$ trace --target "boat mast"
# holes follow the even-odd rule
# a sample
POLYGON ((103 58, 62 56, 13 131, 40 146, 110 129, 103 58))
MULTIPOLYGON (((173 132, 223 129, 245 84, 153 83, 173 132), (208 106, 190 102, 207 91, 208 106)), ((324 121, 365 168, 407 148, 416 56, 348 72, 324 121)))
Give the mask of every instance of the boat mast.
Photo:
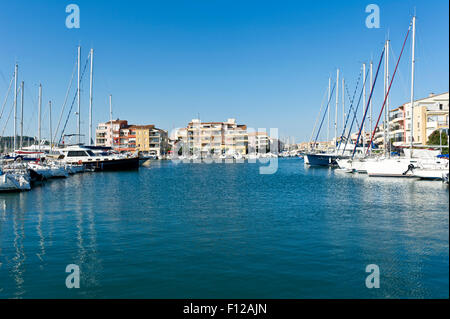
POLYGON ((113 131, 113 127, 112 106, 112 96, 111 93, 109 97, 110 111, 110 120, 111 136, 111 146, 113 150, 114 148, 114 144, 113 131))
MULTIPOLYGON (((367 105, 366 104, 366 65, 367 64, 363 63, 363 74, 364 78, 363 83, 363 106, 367 105)), ((364 122, 362 122, 362 143, 363 155, 365 152, 365 135, 364 126, 364 122)), ((365 107, 362 108, 363 113, 363 117, 364 117, 365 109, 365 107)))
MULTIPOLYGON (((328 120, 327 138, 327 151, 328 153, 329 142, 330 124, 330 108, 328 107, 327 113, 328 112, 327 116, 328 120)), ((331 77, 329 77, 328 94, 328 104, 330 103, 331 93, 331 77)))
POLYGON ((90 93, 89 116, 89 144, 91 145, 93 144, 92 135, 92 115, 93 95, 93 57, 94 51, 91 47, 90 58, 91 58, 90 65, 90 93))
POLYGON ((51 113, 52 105, 50 100, 49 103, 49 122, 50 138, 50 153, 51 155, 53 141, 52 132, 52 118, 51 113))
POLYGON ((39 87, 38 107, 38 149, 40 153, 40 151, 41 145, 40 147, 41 141, 41 115, 42 97, 42 84, 40 84, 39 87))
MULTIPOLYGON (((387 78, 387 69, 386 60, 385 58, 384 65, 384 73, 383 80, 384 78, 383 95, 383 99, 386 99, 387 85, 388 87, 387 78)), ((386 158, 387 156, 387 144, 386 123, 386 119, 384 119, 383 136, 384 148, 384 152, 386 158)), ((385 53, 386 51, 387 39, 384 46, 385 53)))
MULTIPOLYGON (((372 110, 373 112, 372 103, 373 99, 371 99, 370 104, 370 111, 369 115, 370 119, 369 124, 370 128, 370 132, 372 132, 373 128, 373 115, 372 110)), ((372 91, 373 87, 373 62, 371 59, 370 64, 370 91, 372 91)), ((371 144, 369 147, 371 148, 371 144)))
POLYGON ((77 123, 78 135, 78 143, 79 145, 81 141, 80 137, 81 129, 81 121, 80 112, 81 108, 80 91, 80 60, 81 50, 81 46, 78 46, 78 52, 77 67, 78 71, 77 88, 77 92, 78 112, 78 119, 77 123))
MULTIPOLYGON (((389 116, 389 93, 386 99, 385 115, 386 131, 386 148, 387 156, 390 157, 390 137, 389 116)), ((389 76, 390 78, 389 71, 389 51, 390 41, 389 38, 386 42, 386 83, 389 83, 389 76)))
POLYGON ((412 25, 413 30, 412 39, 412 47, 411 68, 411 97, 410 101, 411 105, 411 136, 410 153, 410 157, 412 157, 413 148, 414 126, 414 86, 415 64, 415 28, 416 18, 417 17, 413 16, 412 25))
POLYGON ((23 119, 24 101, 24 81, 22 81, 21 84, 21 113, 20 130, 20 144, 19 149, 21 149, 23 145, 23 119))
MULTIPOLYGON (((342 127, 344 131, 345 125, 345 120, 346 116, 345 111, 345 81, 343 76, 342 81, 342 127)), ((345 130, 343 133, 343 137, 345 134, 345 130)), ((342 143, 342 139, 341 137, 341 141, 342 143)))
POLYGON ((336 97, 335 116, 335 135, 334 144, 335 152, 337 155, 337 134, 338 116, 338 112, 339 94, 339 69, 337 69, 336 88, 336 97))
POLYGON ((15 151, 17 143, 17 90, 18 90, 17 86, 18 78, 18 66, 16 63, 15 68, 14 77, 15 75, 14 84, 14 128, 14 142, 13 151, 15 151))

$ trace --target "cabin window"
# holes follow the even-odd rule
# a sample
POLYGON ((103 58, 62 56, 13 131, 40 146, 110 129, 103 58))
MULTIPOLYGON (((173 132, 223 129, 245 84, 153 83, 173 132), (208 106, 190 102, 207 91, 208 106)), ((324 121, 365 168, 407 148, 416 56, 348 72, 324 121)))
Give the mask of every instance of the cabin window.
POLYGON ((76 157, 87 156, 85 152, 83 151, 69 151, 67 157, 76 157))

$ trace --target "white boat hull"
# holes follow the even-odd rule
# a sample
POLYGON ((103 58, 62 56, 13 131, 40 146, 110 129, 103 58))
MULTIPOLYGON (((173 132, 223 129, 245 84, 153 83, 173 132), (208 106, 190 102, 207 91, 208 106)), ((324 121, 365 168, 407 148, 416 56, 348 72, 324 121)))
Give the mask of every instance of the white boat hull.
POLYGON ((2 192, 21 191, 30 190, 31 188, 30 181, 22 175, 12 174, 5 173, 7 174, 4 174, 0 175, 0 191, 2 192))
POLYGON ((414 177, 421 178, 419 179, 436 180, 443 180, 444 174, 448 173, 448 169, 415 169, 414 172, 414 177))
POLYGON ((392 158, 390 159, 386 159, 375 161, 370 161, 366 162, 365 166, 368 176, 373 177, 412 177, 414 176, 412 168, 417 167, 417 160, 412 159, 400 158, 396 159, 392 158))

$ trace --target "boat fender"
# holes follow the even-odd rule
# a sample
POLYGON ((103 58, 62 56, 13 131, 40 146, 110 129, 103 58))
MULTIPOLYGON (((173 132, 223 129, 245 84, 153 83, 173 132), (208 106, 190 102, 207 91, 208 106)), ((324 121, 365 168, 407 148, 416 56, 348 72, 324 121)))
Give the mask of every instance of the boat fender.
POLYGON ((415 168, 413 164, 409 164, 408 167, 408 169, 401 175, 405 175, 410 171, 411 171, 415 168))

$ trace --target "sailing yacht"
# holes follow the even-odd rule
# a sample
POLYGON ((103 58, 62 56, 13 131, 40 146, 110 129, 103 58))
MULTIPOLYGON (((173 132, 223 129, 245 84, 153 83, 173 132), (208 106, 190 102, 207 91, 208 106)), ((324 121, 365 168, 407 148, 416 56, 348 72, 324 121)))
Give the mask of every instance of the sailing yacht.
MULTIPOLYGON (((414 16, 412 20, 412 42, 411 71, 411 94, 410 98, 411 110, 410 121, 411 133, 410 131, 411 139, 409 149, 404 149, 405 157, 389 158, 381 158, 374 161, 370 161, 366 163, 366 169, 369 176, 398 177, 424 177, 428 176, 432 178, 436 176, 442 176, 442 169, 445 168, 437 157, 440 152, 435 150, 421 149, 413 149, 414 111, 414 86, 415 64, 415 45, 416 17, 414 16)), ((389 89, 386 94, 389 95, 389 89)))
POLYGON ((367 172, 369 176, 392 177, 421 177, 421 175, 425 178, 427 174, 431 174, 430 179, 434 176, 440 179, 445 168, 448 172, 448 163, 446 163, 442 160, 438 158, 440 152, 436 150, 420 149, 416 149, 412 151, 409 149, 404 149, 405 157, 386 158, 382 158, 375 160, 366 163, 367 172))

